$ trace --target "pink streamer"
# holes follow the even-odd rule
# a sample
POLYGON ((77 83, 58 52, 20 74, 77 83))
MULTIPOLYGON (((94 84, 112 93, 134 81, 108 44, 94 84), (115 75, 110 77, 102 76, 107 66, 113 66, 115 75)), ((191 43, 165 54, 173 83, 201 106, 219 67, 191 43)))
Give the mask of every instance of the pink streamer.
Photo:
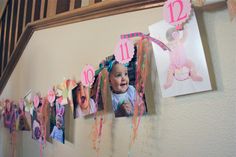
POLYGON ((40 142, 40 157, 42 157, 43 153, 43 147, 46 143, 46 128, 48 121, 49 117, 48 119, 48 111, 49 103, 46 97, 41 99, 42 101, 42 105, 40 109, 40 113, 42 114, 42 119, 40 119, 41 123, 42 134, 40 142))
POLYGON ((148 59, 149 51, 148 46, 150 45, 145 45, 146 44, 150 44, 143 39, 146 37, 142 37, 138 44, 137 59, 136 76, 136 80, 135 85, 137 91, 133 118, 132 121, 132 128, 131 141, 129 147, 130 150, 137 136, 139 126, 141 122, 141 119, 145 111, 145 104, 143 100, 142 99, 144 95, 146 79, 148 74, 148 59), (144 43, 144 47, 143 46, 144 43))
POLYGON ((141 37, 143 40, 144 38, 148 39, 148 40, 153 42, 159 46, 164 50, 166 50, 170 51, 170 50, 164 43, 159 40, 149 36, 149 34, 147 34, 147 35, 140 32, 133 32, 135 33, 124 34, 120 36, 121 39, 130 38, 137 37, 141 37))
POLYGON ((16 149, 16 131, 15 130, 11 132, 11 157, 15 157, 16 149))
MULTIPOLYGON (((98 112, 94 114, 94 124, 92 128, 92 145, 94 150, 95 148, 98 157, 99 155, 101 138, 102 138, 102 133, 103 125, 105 122, 105 117, 104 117, 106 110, 107 86, 107 77, 108 75, 106 70, 102 70, 99 74, 98 79, 98 85, 96 93, 96 104, 98 105, 99 98, 99 93, 100 89, 102 90, 103 99, 104 101, 103 100, 104 109, 104 110, 98 113, 98 112), (101 89, 100 87, 101 87, 103 88, 101 89), (104 84, 101 84, 102 83, 104 84)), ((98 107, 97 105, 97 109, 98 107)))
POLYGON ((101 80, 101 74, 102 76, 101 71, 98 76, 98 80, 96 81, 98 81, 96 94, 95 100, 96 108, 96 112, 94 114, 94 118, 95 122, 92 129, 92 134, 93 150, 94 148, 97 152, 98 155, 99 152, 99 145, 101 136, 102 128, 102 124, 101 122, 102 116, 101 114, 100 119, 99 128, 98 125, 98 106, 100 86, 101 80))

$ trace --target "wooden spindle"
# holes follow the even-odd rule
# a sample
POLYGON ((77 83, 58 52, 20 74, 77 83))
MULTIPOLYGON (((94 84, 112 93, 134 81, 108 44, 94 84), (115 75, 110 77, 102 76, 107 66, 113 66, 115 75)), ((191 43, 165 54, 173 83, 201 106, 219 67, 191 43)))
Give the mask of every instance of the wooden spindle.
POLYGON ((12 0, 11 3, 12 3, 11 6, 11 14, 10 21, 10 25, 9 30, 10 28, 9 33, 9 37, 8 50, 8 58, 10 58, 10 53, 11 55, 10 50, 11 43, 12 33, 12 27, 13 19, 14 5, 14 0, 12 0))
POLYGON ((2 51, 2 57, 3 59, 2 68, 3 73, 5 69, 4 63, 7 62, 5 60, 5 56, 6 52, 5 54, 6 40, 6 33, 7 27, 6 29, 7 25, 7 10, 5 10, 4 17, 5 18, 3 32, 4 33, 3 36, 3 43, 2 48, 3 46, 2 51))
POLYGON ((25 0, 21 0, 20 2, 19 13, 18 19, 18 23, 17 27, 18 27, 17 39, 18 41, 23 32, 23 28, 24 24, 23 25, 24 17, 25 3, 26 1, 25 0))
POLYGON ((89 0, 89 5, 93 5, 95 2, 95 0, 89 0))
POLYGON ((45 0, 41 0, 41 6, 40 15, 40 19, 43 19, 44 14, 45 0))
POLYGON ((32 8, 31 21, 32 23, 34 20, 35 8, 36 0, 31 0, 33 1, 32 8))
POLYGON ((27 0, 25 0, 24 10, 23 17, 23 21, 22 32, 24 32, 25 28, 26 24, 25 26, 26 19, 27 5, 27 0))
POLYGON ((70 0, 70 8, 69 9, 70 11, 74 9, 75 4, 75 0, 70 0))
POLYGON ((11 32, 10 36, 11 34, 10 49, 10 57, 14 49, 15 45, 15 41, 16 35, 15 37, 16 31, 16 24, 17 14, 18 10, 17 12, 18 4, 18 0, 13 0, 12 3, 13 7, 12 12, 13 10, 12 21, 12 27, 11 32))
POLYGON ((53 0, 48 0, 48 6, 47 13, 47 17, 51 17, 56 15, 56 7, 57 5, 56 0, 51 1, 53 0))
POLYGON ((18 1, 17 9, 16 22, 15 36, 14 47, 14 49, 18 40, 17 33, 18 35, 18 24, 19 18, 20 14, 19 16, 20 10, 20 1, 18 1))

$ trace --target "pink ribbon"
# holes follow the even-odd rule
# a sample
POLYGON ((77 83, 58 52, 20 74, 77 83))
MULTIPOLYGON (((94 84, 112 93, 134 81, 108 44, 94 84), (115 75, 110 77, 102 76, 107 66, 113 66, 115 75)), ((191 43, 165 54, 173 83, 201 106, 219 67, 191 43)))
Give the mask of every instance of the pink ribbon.
POLYGON ((124 34, 119 37, 122 39, 137 37, 140 37, 148 39, 148 40, 153 42, 159 46, 164 50, 172 51, 169 49, 171 48, 169 48, 162 42, 161 41, 150 36, 149 35, 148 33, 147 35, 140 32, 133 32, 135 33, 124 34))

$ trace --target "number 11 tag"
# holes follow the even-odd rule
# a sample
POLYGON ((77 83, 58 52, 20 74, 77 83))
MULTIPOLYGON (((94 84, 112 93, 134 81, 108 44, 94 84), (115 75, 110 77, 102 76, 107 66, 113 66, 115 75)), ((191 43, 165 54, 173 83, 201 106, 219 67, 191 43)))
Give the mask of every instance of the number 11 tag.
POLYGON ((133 58, 134 52, 134 45, 132 41, 128 39, 120 39, 120 40, 116 46, 116 47, 114 52, 115 58, 119 63, 124 64, 129 62, 133 58))

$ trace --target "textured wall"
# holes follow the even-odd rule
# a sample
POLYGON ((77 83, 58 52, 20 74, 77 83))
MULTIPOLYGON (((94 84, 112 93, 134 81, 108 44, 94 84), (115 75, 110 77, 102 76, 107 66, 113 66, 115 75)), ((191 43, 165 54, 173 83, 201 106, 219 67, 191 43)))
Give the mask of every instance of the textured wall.
MULTIPOLYGON (((214 90, 212 91, 171 98, 161 98, 160 91, 156 70, 153 59, 151 63, 152 72, 150 76, 147 93, 148 99, 149 115, 143 117, 136 142, 133 146, 131 151, 131 155, 137 157, 147 156, 154 157, 236 157, 236 85, 235 81, 236 77, 235 67, 236 59, 235 49, 236 37, 235 21, 230 23, 227 9, 208 12, 198 12, 197 17, 199 24, 213 86, 214 90)), ((34 91, 41 91, 44 95, 48 88, 55 83, 60 83, 64 78, 75 78, 79 81, 79 76, 82 68, 85 64, 89 63, 96 66, 99 61, 105 57, 111 54, 120 34, 137 31, 148 32, 148 26, 162 19, 161 8, 157 8, 147 10, 103 18, 39 31, 35 32, 26 48, 3 93, 0 98, 8 98, 17 99, 23 96, 30 88, 34 91)), ((90 134, 93 122, 93 117, 77 119, 72 122, 75 130, 70 135, 74 141, 66 141, 65 145, 55 142, 52 144, 49 142, 44 150, 44 157, 54 157, 75 156, 88 157, 95 156, 96 152, 91 147, 90 134)), ((130 139, 131 127, 131 118, 123 118, 115 119, 110 108, 106 116, 100 150, 100 157, 113 157, 128 156, 128 148, 130 139)), ((30 133, 25 132, 19 134, 18 157, 26 157, 39 156, 39 147, 38 143, 32 140, 30 133)), ((6 157, 5 144, 7 136, 6 130, 0 127, 0 152, 0 157, 6 157)))

